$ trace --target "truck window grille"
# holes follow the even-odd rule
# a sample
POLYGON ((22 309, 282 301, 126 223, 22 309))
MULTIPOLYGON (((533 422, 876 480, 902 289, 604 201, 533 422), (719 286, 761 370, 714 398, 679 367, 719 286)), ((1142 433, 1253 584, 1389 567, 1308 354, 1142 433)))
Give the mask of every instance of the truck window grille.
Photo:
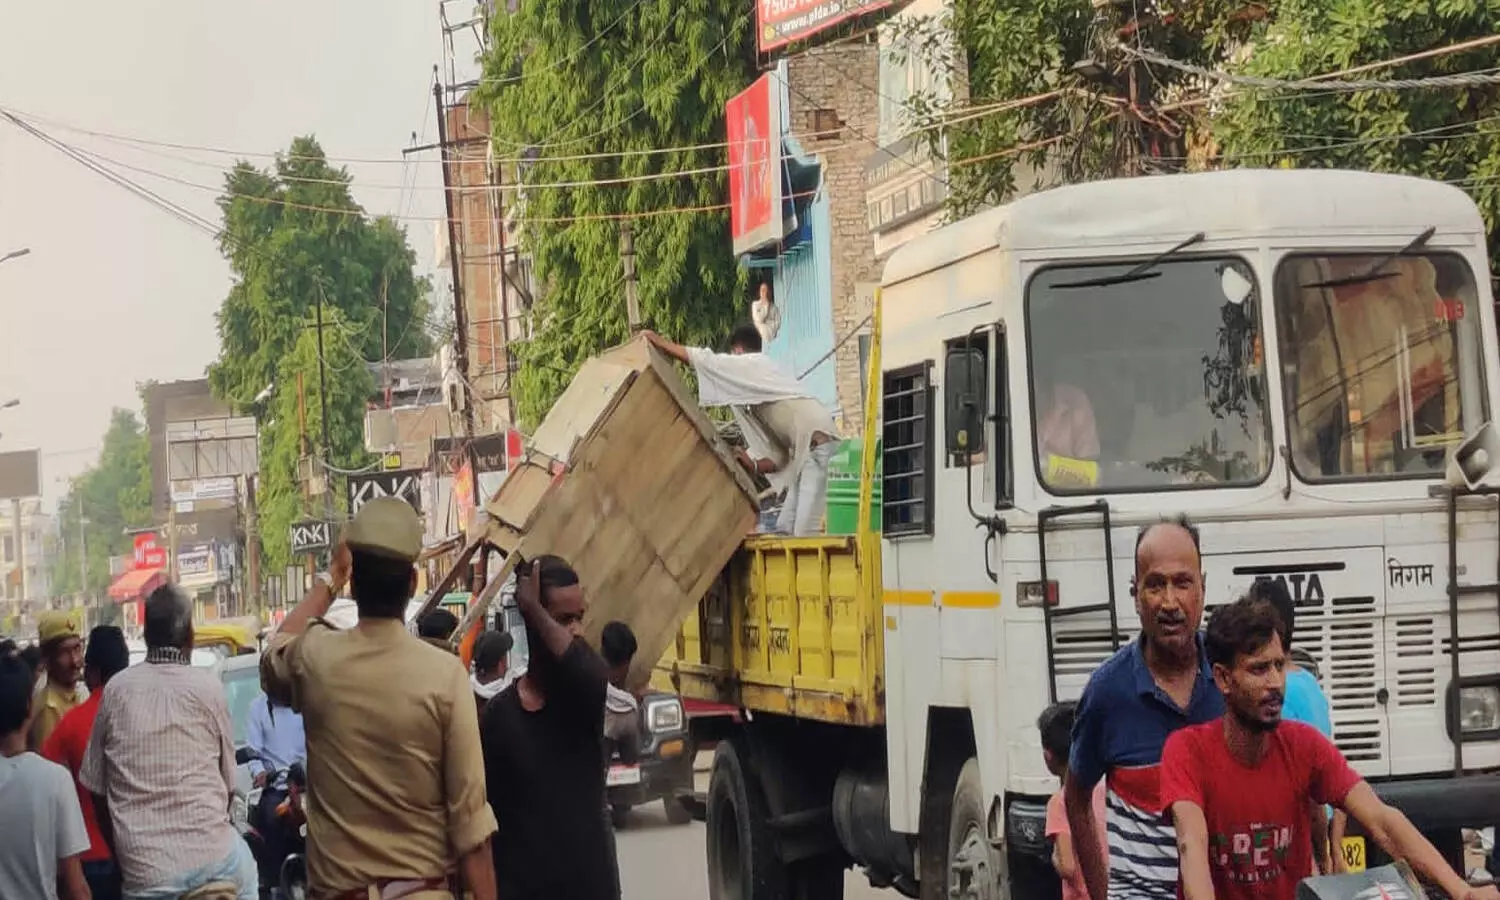
POLYGON ((883 377, 883 470, 882 527, 885 535, 932 534, 932 484, 930 476, 934 463, 933 391, 930 361, 886 372, 883 377))

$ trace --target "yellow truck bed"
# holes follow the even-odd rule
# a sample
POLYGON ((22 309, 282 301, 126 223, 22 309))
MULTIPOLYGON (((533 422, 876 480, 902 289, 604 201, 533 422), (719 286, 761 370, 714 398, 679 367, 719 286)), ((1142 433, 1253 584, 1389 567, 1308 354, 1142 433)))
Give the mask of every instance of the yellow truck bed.
POLYGON ((660 689, 675 691, 686 698, 728 704, 755 712, 774 713, 839 724, 870 725, 884 722, 883 623, 879 584, 879 535, 792 538, 766 535, 748 538, 658 663, 652 682, 660 689))

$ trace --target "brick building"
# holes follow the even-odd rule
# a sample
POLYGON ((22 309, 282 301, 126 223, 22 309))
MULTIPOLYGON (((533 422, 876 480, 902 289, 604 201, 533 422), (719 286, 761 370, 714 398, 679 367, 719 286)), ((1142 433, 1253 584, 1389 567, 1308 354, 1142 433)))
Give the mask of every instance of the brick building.
POLYGON ((874 292, 880 273, 866 212, 865 167, 878 114, 878 46, 868 41, 809 49, 788 60, 789 126, 805 150, 816 157, 822 176, 821 188, 826 196, 830 243, 829 300, 833 346, 839 345, 831 361, 840 425, 846 434, 857 434, 863 423, 863 364, 874 292))
POLYGON ((856 43, 813 49, 782 62, 744 94, 736 112, 751 131, 769 119, 782 182, 770 206, 759 206, 758 242, 747 248, 740 234, 741 261, 750 271, 753 296, 761 282, 770 282, 783 322, 765 351, 801 381, 810 393, 834 409, 839 425, 846 433, 857 433, 862 420, 861 331, 867 332, 873 282, 879 277, 865 211, 864 162, 876 113, 877 47, 872 43, 856 43))
MULTIPOLYGON (((506 217, 505 166, 496 164, 490 141, 490 120, 482 108, 464 99, 445 109, 449 146, 447 155, 458 246, 443 248, 443 255, 457 253, 467 322, 468 369, 465 374, 475 396, 476 434, 503 431, 513 420, 509 342, 520 335, 531 293, 523 274, 524 260, 517 259, 515 225, 506 217)), ((438 265, 447 266, 449 261, 442 257, 438 265)), ((447 245, 446 230, 439 238, 447 245)))

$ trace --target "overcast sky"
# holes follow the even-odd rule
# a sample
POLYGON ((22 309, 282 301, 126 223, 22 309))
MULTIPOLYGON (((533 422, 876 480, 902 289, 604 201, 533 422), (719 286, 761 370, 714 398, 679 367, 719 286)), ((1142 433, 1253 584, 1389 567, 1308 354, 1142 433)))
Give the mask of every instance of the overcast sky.
MULTIPOLYGON (((389 161, 348 163, 356 199, 372 212, 402 213, 423 274, 432 266, 434 218, 442 213, 440 172, 432 153, 400 163, 413 131, 436 140, 429 76, 442 56, 437 0, 129 0, 7 2, 0 20, 0 107, 37 117, 53 136, 121 165, 119 172, 217 224, 216 192, 233 155, 133 144, 70 129, 269 156, 300 134, 314 133, 332 159, 389 161), (142 173, 142 169, 212 188, 203 190, 142 173)), ((57 483, 92 463, 112 406, 138 409, 137 382, 201 377, 216 354, 215 314, 231 279, 212 237, 175 219, 0 120, 0 254, 27 246, 32 254, 0 264, 0 402, 18 396, 21 406, 0 412, 0 449, 41 448, 44 486, 51 501, 63 491, 57 483)))

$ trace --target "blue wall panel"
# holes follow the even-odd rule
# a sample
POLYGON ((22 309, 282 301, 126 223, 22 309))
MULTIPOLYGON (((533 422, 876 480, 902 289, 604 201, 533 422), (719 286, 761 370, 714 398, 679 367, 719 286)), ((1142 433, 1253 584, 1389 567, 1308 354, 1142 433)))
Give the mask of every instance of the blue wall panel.
POLYGON ((796 247, 778 260, 773 287, 784 318, 779 333, 766 352, 796 376, 807 375, 801 379, 812 395, 833 409, 838 407, 834 358, 829 354, 836 340, 832 319, 831 228, 828 197, 822 190, 806 209, 810 219, 811 240, 796 247))

